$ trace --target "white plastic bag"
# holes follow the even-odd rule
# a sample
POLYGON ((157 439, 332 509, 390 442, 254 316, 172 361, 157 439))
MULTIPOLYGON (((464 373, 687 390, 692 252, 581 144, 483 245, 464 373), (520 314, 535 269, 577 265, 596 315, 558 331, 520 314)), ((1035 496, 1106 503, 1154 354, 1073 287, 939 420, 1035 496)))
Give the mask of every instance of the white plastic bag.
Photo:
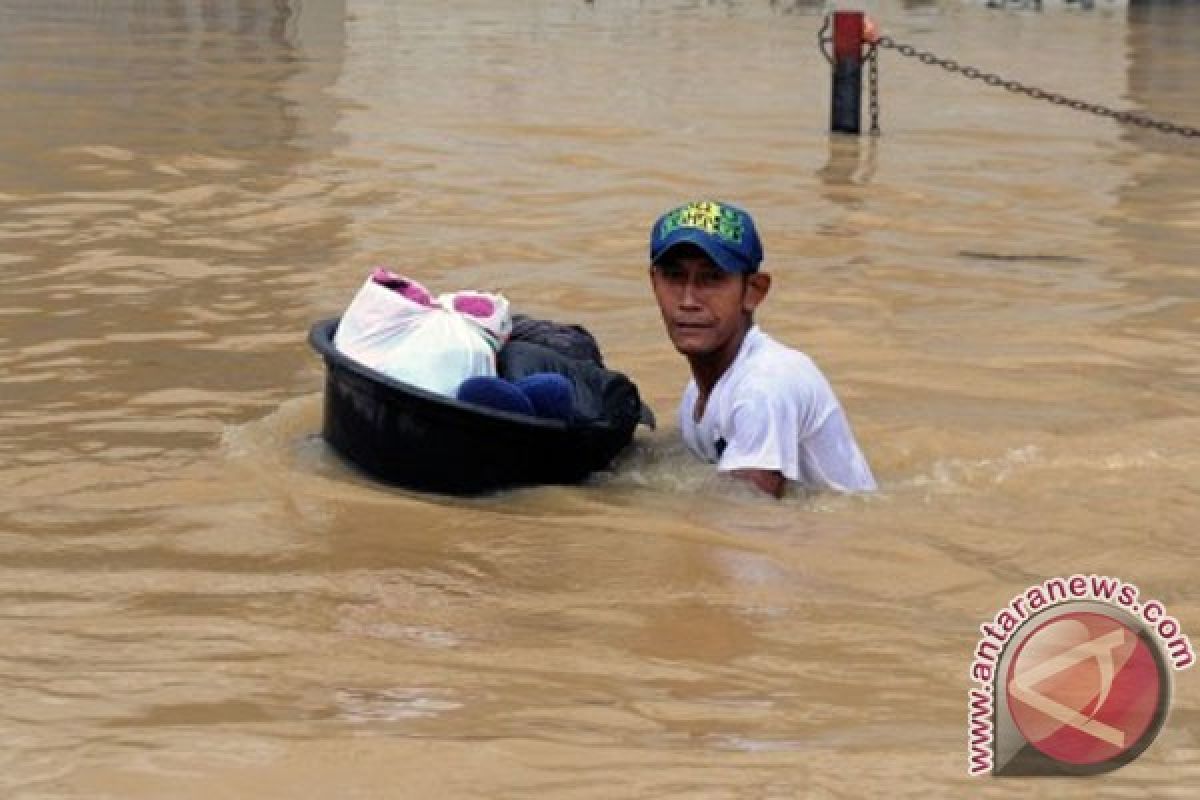
MULTIPOLYGON (((373 277, 369 277, 344 313, 335 336, 334 344, 341 352, 362 364, 397 380, 453 398, 461 382, 472 376, 496 376, 495 357, 497 346, 479 323, 451 308, 433 304, 424 305, 376 282, 373 277)), ((503 315, 507 317, 507 302, 500 298, 503 309, 503 315)))
POLYGON ((445 309, 459 313, 478 326, 498 353, 510 336, 513 327, 508 301, 501 295, 467 290, 439 295, 435 301, 445 309))

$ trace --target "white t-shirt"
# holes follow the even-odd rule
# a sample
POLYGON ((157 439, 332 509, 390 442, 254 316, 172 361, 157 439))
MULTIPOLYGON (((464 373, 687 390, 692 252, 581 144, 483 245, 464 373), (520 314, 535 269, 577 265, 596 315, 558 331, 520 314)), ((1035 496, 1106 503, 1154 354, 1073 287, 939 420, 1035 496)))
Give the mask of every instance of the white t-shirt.
POLYGON ((873 475, 854 438, 842 408, 826 378, 807 355, 782 345, 754 325, 746 334, 735 360, 715 384, 699 422, 693 417, 699 390, 694 380, 689 381, 680 406, 680 424, 685 443, 692 452, 710 463, 716 463, 719 471, 757 469, 778 471, 787 479, 809 487, 849 491, 865 491, 877 488, 873 475))

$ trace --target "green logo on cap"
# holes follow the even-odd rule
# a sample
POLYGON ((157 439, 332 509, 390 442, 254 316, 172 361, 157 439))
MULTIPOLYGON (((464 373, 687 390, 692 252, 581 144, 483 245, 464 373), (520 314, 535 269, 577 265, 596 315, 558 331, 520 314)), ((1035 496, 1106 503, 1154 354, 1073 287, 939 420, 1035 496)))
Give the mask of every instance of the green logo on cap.
POLYGON ((716 202, 706 201, 690 203, 668 213, 660 226, 660 236, 665 237, 678 228, 689 228, 698 229, 732 243, 740 244, 743 240, 744 228, 742 217, 739 213, 716 202))

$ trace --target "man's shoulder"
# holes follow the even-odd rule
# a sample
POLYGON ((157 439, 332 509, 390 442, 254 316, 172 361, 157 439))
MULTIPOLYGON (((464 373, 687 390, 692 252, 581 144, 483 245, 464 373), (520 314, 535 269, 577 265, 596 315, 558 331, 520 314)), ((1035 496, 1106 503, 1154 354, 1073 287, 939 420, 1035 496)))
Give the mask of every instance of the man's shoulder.
POLYGON ((791 426, 802 436, 810 433, 822 424, 840 405, 831 385, 812 359, 807 354, 778 342, 764 333, 757 332, 745 359, 741 359, 726 388, 721 414, 732 428, 740 428, 742 423, 749 421, 753 425, 766 423, 791 426))
POLYGON ((734 372, 731 376, 730 388, 736 395, 756 391, 800 391, 826 387, 827 383, 816 363, 805 353, 782 343, 757 328, 752 333, 751 347, 744 358, 734 365, 734 372))

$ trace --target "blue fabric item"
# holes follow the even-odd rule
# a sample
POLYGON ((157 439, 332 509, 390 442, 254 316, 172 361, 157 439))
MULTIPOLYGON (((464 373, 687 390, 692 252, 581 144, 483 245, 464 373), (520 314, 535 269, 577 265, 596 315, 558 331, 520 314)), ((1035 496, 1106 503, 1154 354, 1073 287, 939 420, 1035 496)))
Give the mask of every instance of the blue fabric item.
POLYGON ((640 410, 651 427, 653 416, 641 402, 636 385, 621 373, 601 368, 592 363, 567 357, 549 348, 531 342, 511 341, 498 353, 497 373, 511 382, 534 374, 552 372, 562 375, 573 384, 575 396, 572 424, 620 425, 630 415, 637 420, 640 410))
POLYGON ((533 416, 534 408, 529 398, 515 385, 501 378, 486 376, 477 376, 465 380, 460 386, 456 395, 458 400, 499 410, 533 416))
POLYGON ((651 263, 657 263, 669 249, 679 244, 688 243, 698 246, 720 267, 727 272, 746 274, 757 272, 763 258, 763 248, 751 216, 740 208, 718 201, 695 201, 683 205, 665 213, 655 223, 651 231, 650 253, 651 263))
POLYGON ((517 380, 514 384, 529 398, 536 416, 570 421, 574 417, 575 389, 571 380, 558 373, 543 372, 532 374, 517 380))

